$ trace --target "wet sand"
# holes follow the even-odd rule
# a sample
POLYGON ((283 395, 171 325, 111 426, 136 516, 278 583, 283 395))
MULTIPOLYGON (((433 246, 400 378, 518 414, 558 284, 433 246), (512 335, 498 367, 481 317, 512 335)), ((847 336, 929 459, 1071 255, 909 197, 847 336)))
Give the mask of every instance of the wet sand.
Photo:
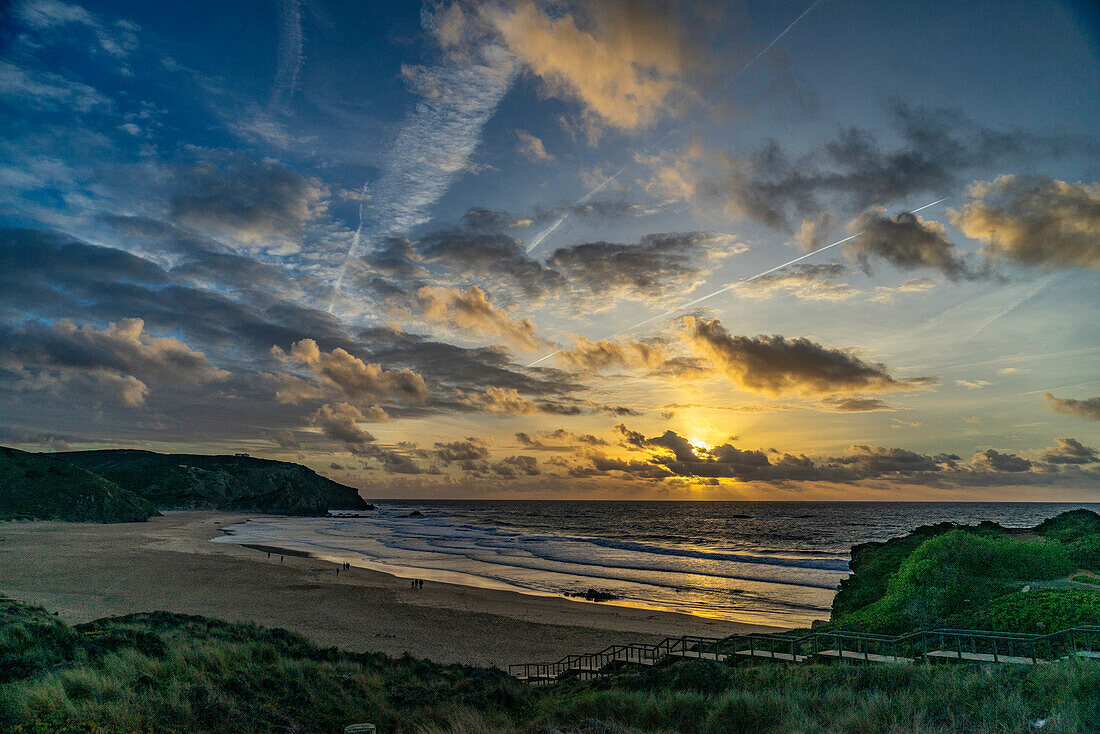
POLYGON ((336 574, 337 565, 315 558, 267 551, 209 540, 222 534, 220 528, 256 515, 208 512, 176 512, 141 523, 110 525, 54 522, 0 523, 0 594, 45 607, 67 621, 80 622, 111 615, 160 610, 282 627, 305 635, 321 645, 399 655, 405 652, 438 661, 503 666, 511 663, 553 660, 566 654, 593 651, 614 643, 649 641, 684 634, 715 636, 751 631, 775 632, 776 628, 498 590, 430 582, 421 590, 411 590, 409 580, 358 567, 336 574))

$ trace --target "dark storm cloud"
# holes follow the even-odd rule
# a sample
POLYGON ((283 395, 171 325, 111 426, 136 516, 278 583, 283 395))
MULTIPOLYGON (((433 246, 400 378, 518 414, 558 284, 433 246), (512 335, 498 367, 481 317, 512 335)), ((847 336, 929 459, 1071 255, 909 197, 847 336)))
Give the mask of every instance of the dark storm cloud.
POLYGON ((960 178, 969 172, 1013 161, 1025 161, 1036 155, 1061 155, 1081 146, 1095 149, 1095 142, 1054 135, 1045 136, 1021 131, 998 131, 983 127, 950 110, 918 108, 896 103, 891 106, 892 126, 900 141, 896 144, 883 143, 873 132, 850 127, 815 150, 801 155, 791 155, 772 139, 749 159, 726 159, 726 172, 702 179, 697 188, 724 201, 731 210, 773 228, 790 229, 795 217, 815 216, 837 197, 848 205, 860 208, 887 201, 918 195, 941 195, 960 186, 960 178))
POLYGON ((684 318, 687 336, 692 347, 699 355, 707 358, 733 381, 744 389, 769 394, 792 392, 811 394, 894 391, 919 389, 934 383, 932 377, 896 378, 889 374, 885 365, 865 362, 850 351, 828 348, 803 338, 787 339, 779 335, 751 337, 731 335, 718 320, 697 319, 689 316, 684 318))
POLYGON ((1050 393, 1043 393, 1043 402, 1045 407, 1053 412, 1076 416, 1087 420, 1100 421, 1100 397, 1092 397, 1080 400, 1065 398, 1059 398, 1050 393))

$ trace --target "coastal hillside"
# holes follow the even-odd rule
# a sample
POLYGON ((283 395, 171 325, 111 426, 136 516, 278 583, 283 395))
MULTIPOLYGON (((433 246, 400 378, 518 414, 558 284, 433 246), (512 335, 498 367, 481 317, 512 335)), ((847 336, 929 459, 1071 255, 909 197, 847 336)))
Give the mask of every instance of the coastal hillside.
POLYGON ((301 636, 281 630, 162 612, 126 615, 70 626, 43 610, 0 597, 0 730, 11 732, 96 732, 103 734, 147 732, 340 732, 351 723, 373 723, 379 732, 490 734, 521 731, 529 734, 647 732, 788 734, 818 732, 850 733, 919 731, 931 734, 1028 731, 1037 719, 1058 734, 1085 734, 1100 717, 1100 664, 1082 659, 1039 666, 916 666, 780 665, 747 661, 734 665, 694 659, 590 681, 576 679, 541 688, 526 686, 498 670, 319 648, 301 636))
POLYGON ((900 633, 916 629, 944 626, 1027 632, 1051 631, 1078 625, 1100 624, 1100 514, 1082 509, 1061 514, 1029 529, 1006 528, 992 522, 962 527, 948 523, 922 527, 905 536, 882 543, 869 543, 853 546, 850 564, 853 574, 841 583, 832 608, 832 625, 871 632, 900 633))
POLYGON ((163 454, 136 450, 100 450, 56 453, 50 456, 94 473, 144 498, 159 510, 198 509, 255 512, 294 515, 323 515, 329 510, 360 510, 369 509, 356 490, 321 476, 307 467, 292 463, 241 456, 218 455, 163 454))
POLYGON ((95 474, 58 459, 0 446, 0 520, 51 520, 105 522, 129 522, 142 521, 157 513, 150 503, 141 497, 95 474))

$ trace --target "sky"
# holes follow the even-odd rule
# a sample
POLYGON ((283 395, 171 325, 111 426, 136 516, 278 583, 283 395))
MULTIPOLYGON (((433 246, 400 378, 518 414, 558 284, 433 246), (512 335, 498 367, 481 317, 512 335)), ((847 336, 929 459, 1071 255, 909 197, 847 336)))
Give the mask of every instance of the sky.
POLYGON ((374 497, 573 499, 1100 500, 1100 14, 1087 2, 886 3, 864 0, 710 2, 479 0, 373 3, 303 0, 221 3, 35 1, 0 6, 0 445, 38 451, 103 448, 249 455, 298 462, 374 497))

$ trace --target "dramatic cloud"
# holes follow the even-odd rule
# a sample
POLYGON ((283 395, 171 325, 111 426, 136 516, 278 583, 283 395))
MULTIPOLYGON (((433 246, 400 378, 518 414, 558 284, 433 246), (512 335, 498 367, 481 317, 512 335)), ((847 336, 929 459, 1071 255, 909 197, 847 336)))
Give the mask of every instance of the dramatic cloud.
POLYGON ((723 258, 746 251, 747 247, 729 235, 709 232, 662 233, 647 235, 631 243, 587 242, 553 251, 544 263, 527 254, 522 241, 497 231, 481 231, 482 226, 500 226, 496 216, 480 217, 478 226, 465 221, 462 228, 433 232, 414 242, 398 238, 389 240, 386 247, 364 258, 361 264, 368 268, 354 274, 352 283, 408 308, 409 292, 425 286, 478 286, 490 291, 504 304, 519 297, 533 303, 551 298, 575 308, 611 308, 626 300, 653 305, 680 298, 704 282, 711 269, 723 258))
POLYGON ((299 239, 307 223, 323 214, 327 209, 328 191, 319 180, 306 178, 275 162, 256 162, 238 154, 224 153, 211 159, 178 169, 174 184, 176 191, 171 201, 169 216, 178 224, 215 237, 223 237, 280 254, 290 254, 299 251, 299 239))
POLYGON ((970 464, 977 469, 995 472, 1003 472, 1014 473, 1031 471, 1033 465, 1031 461, 1011 453, 1001 453, 991 448, 973 455, 970 464))
POLYGON ((516 133, 518 139, 517 150, 521 155, 530 160, 539 162, 552 161, 554 157, 546 151, 543 141, 536 136, 524 130, 517 130, 516 133))
POLYGON ((591 122, 627 130, 647 126, 668 109, 685 88, 685 76, 703 55, 704 46, 697 36, 690 38, 674 7, 664 2, 628 2, 624 0, 605 0, 560 12, 561 8, 542 8, 530 0, 520 0, 507 7, 487 5, 482 13, 499 33, 509 51, 541 79, 546 90, 555 95, 579 100, 591 122))
POLYGON ((143 405, 149 393, 147 382, 157 380, 174 386, 199 384, 226 379, 230 373, 211 365, 204 354, 173 338, 152 336, 144 331, 144 322, 140 319, 125 319, 102 328, 88 325, 79 326, 68 320, 61 320, 52 325, 32 323, 19 328, 0 327, 0 365, 22 371, 32 370, 34 379, 24 379, 20 383, 24 389, 54 384, 79 375, 118 395, 123 404, 132 407, 143 405))
POLYGON ((729 235, 703 232, 646 235, 637 244, 627 245, 603 242, 587 243, 557 250, 548 259, 547 264, 558 270, 573 293, 585 299, 602 294, 605 299, 660 300, 672 294, 679 298, 702 283, 703 263, 743 252, 748 248, 729 235))
POLYGON ((885 365, 865 362, 849 351, 827 348, 803 338, 787 339, 781 336, 733 336, 716 320, 698 319, 689 316, 684 318, 687 339, 695 352, 710 361, 740 387, 756 392, 776 395, 791 392, 812 395, 817 394, 914 390, 930 385, 935 381, 929 377, 895 378, 889 374, 885 365))
POLYGON ((283 429, 269 432, 269 438, 282 448, 293 449, 300 449, 300 443, 295 433, 290 430, 283 429))
POLYGON ((967 191, 969 202, 961 208, 950 212, 950 222, 968 237, 985 243, 983 251, 992 256, 1007 258, 1029 265, 1100 269, 1100 184, 1072 183, 1039 176, 1002 175, 991 182, 975 182, 967 191))
POLYGON ((497 476, 507 479, 514 479, 526 476, 535 476, 541 474, 537 459, 532 456, 518 455, 505 458, 499 462, 492 464, 490 468, 497 476))
POLYGON ((863 233, 845 245, 847 253, 867 269, 872 258, 880 258, 901 269, 930 268, 938 270, 952 280, 980 278, 984 273, 973 271, 951 242, 943 225, 906 212, 893 217, 886 215, 883 207, 875 206, 847 224, 849 231, 863 233))
POLYGON ((528 415, 539 411, 535 403, 520 395, 516 389, 495 387, 490 387, 482 394, 471 394, 463 395, 461 401, 465 404, 478 410, 493 413, 512 415, 528 415))
POLYGON ((455 289, 425 286, 418 290, 417 295, 422 304, 424 317, 460 328, 501 337, 522 349, 534 350, 544 343, 536 336, 534 324, 528 319, 516 320, 503 311, 494 307, 483 290, 474 286, 463 292, 455 289))
POLYGON ((614 341, 604 340, 593 342, 582 336, 573 335, 574 344, 573 348, 559 351, 556 357, 562 365, 574 369, 593 372, 614 367, 640 366, 649 369, 655 369, 665 364, 666 356, 664 347, 660 343, 637 340, 614 341))
MULTIPOLYGON (((695 446, 670 429, 659 437, 649 438, 620 424, 616 428, 624 438, 625 445, 641 450, 656 452, 648 462, 634 462, 628 467, 624 461, 611 469, 632 473, 639 478, 645 476, 638 468, 658 466, 670 475, 704 478, 729 478, 747 481, 763 481, 781 483, 789 481, 837 481, 848 482, 887 476, 914 476, 924 472, 939 472, 953 465, 955 457, 932 457, 901 449, 858 445, 851 447, 848 454, 816 461, 805 456, 739 448, 728 442, 709 448, 695 446)), ((605 471, 610 464, 606 461, 599 465, 593 462, 594 469, 605 471)))
POLYGON ((372 399, 383 399, 399 397, 422 403, 428 398, 428 389, 422 377, 408 369, 394 370, 385 370, 378 364, 368 364, 341 348, 336 348, 328 353, 322 351, 314 339, 304 339, 294 343, 288 355, 276 346, 272 351, 277 357, 294 359, 307 365, 317 377, 338 388, 351 397, 366 397, 372 399))
POLYGON ((619 423, 615 428, 622 439, 622 446, 633 452, 648 453, 646 460, 613 458, 597 452, 587 452, 585 463, 570 467, 571 476, 586 477, 606 475, 624 478, 661 480, 672 476, 698 480, 732 479, 748 482, 763 482, 781 485, 794 482, 850 483, 878 479, 889 479, 907 483, 942 486, 961 485, 1048 484, 1060 477, 1099 478, 1092 469, 1078 466, 1100 462, 1096 451, 1072 439, 1056 439, 1058 446, 1046 449, 1041 463, 1017 455, 989 449, 978 453, 967 463, 954 454, 929 455, 904 449, 863 444, 852 445, 846 454, 814 458, 799 454, 781 453, 774 449, 762 450, 742 449, 728 442, 710 448, 693 444, 672 430, 650 438, 619 423))
POLYGON ((443 463, 479 461, 486 459, 489 455, 489 449, 483 441, 475 437, 468 437, 463 441, 435 443, 435 454, 443 463))
POLYGON ((1100 462, 1100 457, 1097 453, 1097 449, 1083 445, 1078 440, 1071 438, 1055 438, 1056 446, 1046 449, 1041 456, 1043 461, 1055 464, 1085 464, 1100 462))
MULTIPOLYGON (((964 173, 1016 161, 1025 162, 1041 155, 1056 156, 1067 153, 1069 138, 1064 135, 1039 135, 1017 131, 1000 131, 982 127, 952 111, 915 108, 896 103, 890 110, 898 144, 882 143, 874 133, 851 127, 818 148, 799 155, 788 152, 776 140, 768 141, 751 157, 737 158, 714 151, 688 150, 688 158, 693 161, 693 190, 717 198, 731 214, 750 218, 769 227, 790 230, 794 217, 814 217, 840 203, 860 208, 920 195, 939 196, 957 188, 964 173)), ((1084 147, 1095 145, 1087 141, 1078 141, 1084 147)))
POLYGON ((312 424, 318 427, 326 437, 344 442, 348 450, 361 455, 370 455, 373 449, 367 446, 375 441, 375 437, 360 428, 357 424, 368 420, 358 408, 350 404, 342 402, 334 405, 324 404, 313 415, 310 420, 312 424))
POLYGON ((1053 412, 1076 416, 1087 420, 1100 421, 1100 397, 1092 397, 1082 400, 1059 398, 1050 393, 1043 393, 1044 407, 1053 412))

